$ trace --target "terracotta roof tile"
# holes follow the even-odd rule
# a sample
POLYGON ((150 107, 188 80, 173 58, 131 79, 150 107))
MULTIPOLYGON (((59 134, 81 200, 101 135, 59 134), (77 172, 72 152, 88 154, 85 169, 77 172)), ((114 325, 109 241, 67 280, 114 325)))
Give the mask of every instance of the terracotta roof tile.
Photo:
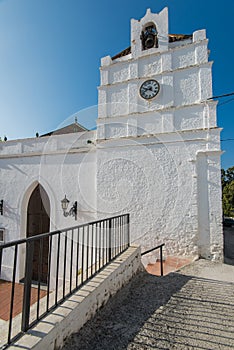
POLYGON ((50 132, 42 135, 39 137, 42 137, 54 135, 59 135, 72 133, 88 131, 88 129, 87 129, 78 123, 76 122, 74 123, 73 123, 64 127, 50 132))
POLYGON ((168 36, 169 38, 169 42, 182 41, 182 40, 191 39, 192 37, 192 35, 182 34, 170 34, 168 36))
POLYGON ((127 55, 131 53, 131 46, 125 49, 119 53, 112 57, 112 60, 116 60, 114 59, 120 58, 127 55))

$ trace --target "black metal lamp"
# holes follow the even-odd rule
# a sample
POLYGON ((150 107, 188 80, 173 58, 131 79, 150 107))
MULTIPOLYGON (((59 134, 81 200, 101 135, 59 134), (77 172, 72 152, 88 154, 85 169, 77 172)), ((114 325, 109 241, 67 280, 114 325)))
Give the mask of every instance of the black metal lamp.
POLYGON ((63 200, 61 200, 61 204, 63 212, 63 214, 65 217, 70 216, 74 216, 76 221, 77 218, 77 201, 75 201, 69 211, 67 211, 68 207, 68 206, 70 202, 66 197, 66 194, 63 200))
POLYGON ((0 214, 3 215, 3 200, 0 200, 0 214))

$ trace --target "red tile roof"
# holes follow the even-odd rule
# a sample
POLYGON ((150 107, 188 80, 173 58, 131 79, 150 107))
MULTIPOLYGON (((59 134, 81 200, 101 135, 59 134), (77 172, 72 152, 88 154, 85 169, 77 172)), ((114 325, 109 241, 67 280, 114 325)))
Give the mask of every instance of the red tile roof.
POLYGON ((50 132, 42 135, 40 137, 55 135, 70 134, 68 133, 84 132, 89 130, 87 129, 78 123, 76 122, 74 123, 73 123, 64 127, 50 132))

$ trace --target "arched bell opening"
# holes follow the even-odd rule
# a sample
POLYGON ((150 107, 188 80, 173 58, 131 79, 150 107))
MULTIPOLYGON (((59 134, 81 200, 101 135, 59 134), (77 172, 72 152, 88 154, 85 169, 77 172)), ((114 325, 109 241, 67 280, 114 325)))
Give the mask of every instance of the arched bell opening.
POLYGON ((141 33, 142 50, 147 50, 153 48, 157 48, 158 46, 158 33, 156 27, 154 23, 148 23, 143 29, 141 33))

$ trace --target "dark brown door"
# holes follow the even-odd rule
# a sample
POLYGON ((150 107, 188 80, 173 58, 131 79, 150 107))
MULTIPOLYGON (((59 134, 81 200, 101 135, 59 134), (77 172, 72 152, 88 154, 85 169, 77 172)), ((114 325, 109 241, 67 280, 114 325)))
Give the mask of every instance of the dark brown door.
MULTIPOLYGON (((50 226, 50 205, 48 196, 42 186, 38 185, 33 192, 29 200, 27 214, 27 237, 38 235, 44 233, 49 232, 50 226)), ((34 243, 33 268, 33 274, 32 279, 37 282, 39 278, 39 270, 41 275, 40 281, 46 283, 47 283, 48 263, 49 240, 47 237, 42 240, 41 247, 40 244, 40 240, 35 240, 34 243), (39 267, 40 255, 40 247, 41 249, 42 263, 39 267)))

